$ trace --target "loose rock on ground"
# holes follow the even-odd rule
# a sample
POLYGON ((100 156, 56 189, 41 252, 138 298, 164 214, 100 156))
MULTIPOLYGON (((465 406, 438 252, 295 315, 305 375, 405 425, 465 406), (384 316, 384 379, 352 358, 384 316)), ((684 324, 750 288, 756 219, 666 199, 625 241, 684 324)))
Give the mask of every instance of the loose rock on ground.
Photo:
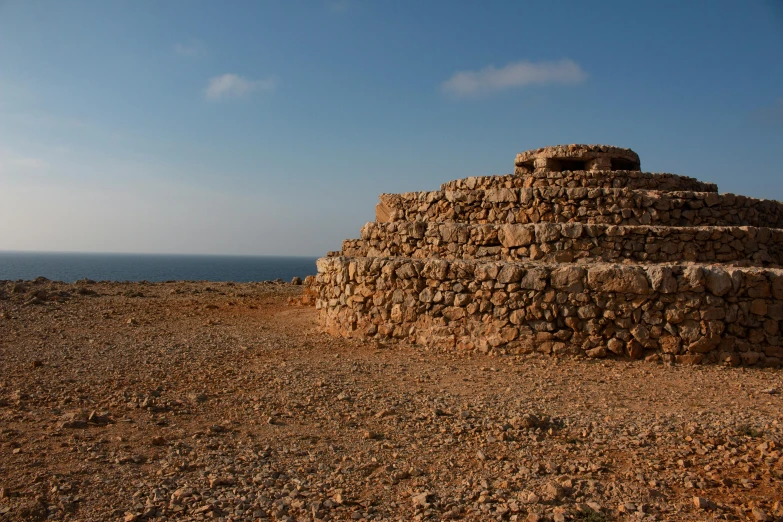
POLYGON ((680 366, 540 355, 502 356, 434 353, 402 343, 361 342, 329 337, 315 329, 315 309, 293 305, 303 287, 278 283, 56 283, 41 279, 31 282, 0 282, 0 520, 477 520, 778 520, 783 514, 780 498, 783 487, 783 373, 773 369, 680 366))

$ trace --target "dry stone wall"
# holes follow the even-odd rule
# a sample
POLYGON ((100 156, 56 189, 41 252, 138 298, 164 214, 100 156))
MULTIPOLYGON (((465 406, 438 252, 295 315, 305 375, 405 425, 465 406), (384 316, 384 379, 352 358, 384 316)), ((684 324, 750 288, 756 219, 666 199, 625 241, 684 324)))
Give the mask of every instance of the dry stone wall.
POLYGON ((321 296, 322 315, 326 329, 338 336, 412 338, 418 343, 443 349, 481 350, 501 349, 509 353, 532 352, 605 356, 611 354, 639 358, 656 355, 672 361, 700 362, 706 357, 711 362, 780 364, 783 353, 780 333, 783 316, 783 270, 692 265, 631 266, 597 263, 586 267, 568 264, 478 262, 466 260, 410 260, 406 259, 329 257, 318 260, 319 275, 324 291, 321 296))
POLYGON ((483 176, 454 180, 440 185, 443 191, 508 188, 551 187, 574 188, 622 188, 642 190, 711 192, 717 192, 717 185, 700 181, 693 178, 665 173, 647 173, 635 171, 606 171, 602 172, 578 171, 552 172, 545 171, 519 175, 483 176))
POLYGON ((712 192, 666 192, 623 189, 546 187, 542 188, 500 189, 417 192, 398 194, 382 194, 376 210, 376 221, 432 221, 437 222, 454 221, 473 224, 500 223, 573 222, 625 225, 700 226, 732 226, 783 227, 783 206, 780 202, 712 192))
POLYGON ((466 225, 462 223, 403 222, 369 223, 361 229, 361 238, 343 241, 342 255, 356 257, 396 257, 495 260, 539 260, 553 262, 636 262, 659 263, 682 261, 709 263, 725 263, 742 266, 781 266, 783 262, 783 229, 747 227, 691 227, 625 226, 572 223, 507 224, 466 225))
POLYGON ((318 260, 318 274, 311 288, 323 327, 332 334, 349 337, 405 340, 433 349, 503 353, 540 353, 657 360, 684 363, 779 366, 783 360, 783 203, 718 193, 716 185, 681 176, 640 172, 638 155, 628 149, 594 145, 568 145, 533 150, 517 155, 514 175, 467 178, 446 183, 440 191, 381 195, 375 222, 364 225, 359 239, 346 240, 341 250, 318 260), (585 170, 568 170, 573 165, 583 165, 585 170))

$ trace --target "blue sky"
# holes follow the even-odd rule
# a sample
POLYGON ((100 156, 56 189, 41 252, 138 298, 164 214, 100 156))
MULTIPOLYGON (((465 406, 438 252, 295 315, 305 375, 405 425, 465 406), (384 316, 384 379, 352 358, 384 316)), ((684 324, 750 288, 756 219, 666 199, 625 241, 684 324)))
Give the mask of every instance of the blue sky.
POLYGON ((682 173, 719 184, 721 191, 783 200, 783 3, 776 1, 523 2, 519 1, 204 1, 0 0, 0 250, 318 255, 340 248, 342 238, 358 237, 360 226, 373 219, 378 193, 437 189, 442 182, 462 177, 512 172, 514 154, 523 150, 559 143, 604 143, 633 148, 641 157, 643 171, 682 173))

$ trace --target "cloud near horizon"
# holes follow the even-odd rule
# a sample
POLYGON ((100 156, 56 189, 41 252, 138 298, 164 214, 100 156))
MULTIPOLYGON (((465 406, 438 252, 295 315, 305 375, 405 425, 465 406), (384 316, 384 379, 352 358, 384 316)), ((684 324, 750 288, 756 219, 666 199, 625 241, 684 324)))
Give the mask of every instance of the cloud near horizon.
POLYGON ((277 83, 277 79, 271 76, 265 79, 253 80, 248 79, 239 75, 229 73, 211 78, 205 91, 205 95, 208 100, 219 100, 229 98, 238 98, 243 97, 255 91, 262 91, 271 92, 275 90, 277 83))
POLYGON ((534 85, 569 84, 578 84, 583 82, 587 79, 587 75, 578 64, 568 58, 558 61, 550 61, 538 62, 522 61, 511 63, 502 68, 498 69, 491 65, 478 71, 463 71, 457 72, 442 84, 442 89, 446 92, 458 97, 468 97, 485 95, 504 90, 534 85))

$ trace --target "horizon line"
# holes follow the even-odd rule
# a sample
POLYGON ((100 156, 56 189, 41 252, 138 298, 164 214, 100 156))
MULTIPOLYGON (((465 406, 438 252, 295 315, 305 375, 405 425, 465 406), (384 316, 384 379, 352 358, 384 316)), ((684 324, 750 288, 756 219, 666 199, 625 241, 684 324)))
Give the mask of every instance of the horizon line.
POLYGON ((178 253, 156 252, 115 252, 93 251, 61 251, 29 250, 10 250, 0 249, 0 254, 48 254, 71 255, 110 255, 165 256, 200 257, 266 257, 289 258, 312 258, 317 259, 325 255, 303 255, 281 254, 226 254, 204 253, 178 253))

